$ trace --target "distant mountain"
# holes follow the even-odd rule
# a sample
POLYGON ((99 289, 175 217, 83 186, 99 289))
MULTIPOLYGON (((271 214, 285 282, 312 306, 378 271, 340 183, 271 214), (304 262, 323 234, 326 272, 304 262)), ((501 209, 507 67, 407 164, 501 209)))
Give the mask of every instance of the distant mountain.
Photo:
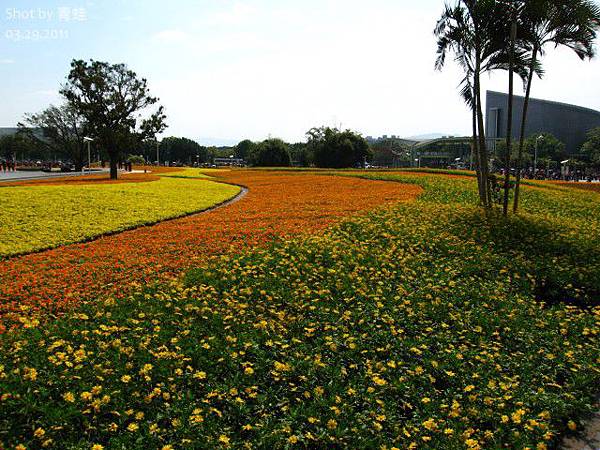
POLYGON ((426 134, 408 137, 406 139, 418 141, 437 139, 444 137, 451 136, 460 136, 460 134, 442 133, 429 133, 431 134, 426 134))

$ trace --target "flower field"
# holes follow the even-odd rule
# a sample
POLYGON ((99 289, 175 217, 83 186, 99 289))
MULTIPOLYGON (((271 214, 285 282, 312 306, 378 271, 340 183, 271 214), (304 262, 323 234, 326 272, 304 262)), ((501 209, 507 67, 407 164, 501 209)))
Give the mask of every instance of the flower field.
MULTIPOLYGON (((160 278, 171 277, 206 260, 211 255, 240 251, 246 248, 262 245, 283 237, 316 232, 333 224, 342 219, 383 204, 413 199, 422 191, 419 186, 308 174, 280 173, 244 171, 206 172, 226 182, 247 186, 250 190, 240 201, 222 209, 100 238, 96 241, 71 245, 39 253, 27 255, 0 262, 0 332, 7 326, 37 324, 41 315, 46 317, 60 313, 64 308, 106 295, 124 297, 141 283, 151 283, 160 278)), ((194 183, 202 185, 203 181, 163 177, 164 181, 194 183)), ((198 171, 170 173, 174 176, 190 176, 198 171)), ((126 190, 131 186, 122 184, 113 186, 126 190)))
POLYGON ((476 195, 473 180, 421 174, 371 173, 368 178, 398 181, 402 184, 362 180, 346 172, 340 177, 250 172, 227 173, 229 181, 244 179, 251 190, 245 198, 227 208, 181 222, 224 213, 247 214, 244 224, 250 246, 197 259, 177 281, 147 280, 128 296, 105 295, 39 327, 31 323, 0 337, 0 441, 7 448, 157 449, 202 448, 419 448, 436 449, 525 448, 541 450, 557 446, 562 436, 581 429, 583 419, 592 411, 600 375, 600 241, 600 200, 596 193, 558 187, 524 189, 524 214, 507 219, 485 214, 471 206, 476 195), (416 202, 390 202, 395 193, 370 214, 357 214, 317 234, 338 215, 316 220, 305 196, 304 211, 296 204, 295 215, 283 205, 284 215, 265 209, 264 195, 277 185, 284 198, 293 198, 313 185, 315 209, 322 212, 333 194, 322 194, 329 185, 364 191, 368 186, 396 186, 411 194, 422 193, 416 202), (267 227, 283 239, 268 240, 259 227, 267 227), (290 216, 292 225, 280 226, 281 219, 290 216))
POLYGON ((141 226, 203 210, 225 201, 239 193, 239 187, 208 181, 165 177, 153 182, 141 183, 84 185, 36 185, 0 187, 0 258, 37 251, 91 239, 106 234, 141 226), (184 190, 187 195, 181 195, 184 190))

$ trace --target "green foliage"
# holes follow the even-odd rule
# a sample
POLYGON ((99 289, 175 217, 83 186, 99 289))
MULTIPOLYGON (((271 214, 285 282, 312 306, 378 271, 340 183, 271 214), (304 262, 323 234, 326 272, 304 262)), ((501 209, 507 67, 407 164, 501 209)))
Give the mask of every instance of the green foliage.
POLYGON ((161 105, 146 118, 140 119, 140 114, 156 104, 159 99, 150 95, 146 79, 140 78, 124 64, 112 64, 92 60, 88 63, 82 60, 73 60, 67 83, 60 91, 74 110, 87 121, 98 142, 108 153, 111 164, 111 178, 117 178, 116 164, 120 155, 131 148, 132 140, 141 141, 151 139, 166 128, 164 109, 161 105))
POLYGON ((235 148, 234 157, 243 159, 247 161, 254 156, 257 150, 258 145, 250 140, 246 139, 237 144, 235 148))
POLYGON ((372 159, 372 152, 368 143, 362 136, 349 130, 341 131, 336 128, 324 127, 311 129, 307 132, 308 142, 308 146, 314 156, 314 162, 317 167, 328 168, 346 168, 355 167, 362 164, 368 159, 372 159))
POLYGON ((263 167, 287 167, 291 165, 291 160, 289 150, 289 146, 281 139, 274 138, 272 139, 268 139, 259 144, 256 154, 256 160, 255 165, 263 167))
POLYGON ((587 136, 587 140, 583 147, 583 153, 589 157, 591 163, 596 165, 600 165, 600 127, 594 129, 589 132, 587 136))
POLYGON ((390 139, 386 140, 380 140, 371 145, 372 153, 373 153, 371 161, 374 166, 392 166, 395 161, 402 161, 406 164, 409 164, 412 160, 411 153, 409 145, 396 139, 390 139))
POLYGON ((142 165, 146 163, 146 161, 143 156, 137 155, 131 155, 131 154, 127 157, 127 161, 133 164, 140 165, 142 165))
POLYGON ((190 139, 183 137, 165 137, 160 144, 160 152, 161 160, 165 161, 178 162, 190 164, 197 163, 206 163, 209 159, 209 153, 207 148, 190 139))
POLYGON ((71 160, 74 164, 77 171, 81 169, 87 159, 86 145, 84 138, 91 130, 84 118, 72 107, 68 105, 63 105, 59 107, 51 106, 37 114, 29 114, 25 116, 25 124, 19 123, 20 132, 26 135, 47 153, 59 158, 71 160))
POLYGON ((566 159, 568 156, 565 144, 557 139, 556 137, 549 133, 542 133, 534 135, 528 137, 525 142, 525 151, 533 157, 535 150, 537 140, 538 159, 549 159, 553 161, 560 161, 566 159))
POLYGON ((18 134, 4 136, 0 138, 0 159, 6 159, 11 160, 17 158, 21 159, 24 158, 38 158, 48 155, 29 137, 21 133, 16 133, 18 134))
POLYGON ((314 160, 314 156, 309 146, 305 143, 295 143, 290 145, 290 155, 293 162, 297 165, 303 167, 310 167, 314 160))

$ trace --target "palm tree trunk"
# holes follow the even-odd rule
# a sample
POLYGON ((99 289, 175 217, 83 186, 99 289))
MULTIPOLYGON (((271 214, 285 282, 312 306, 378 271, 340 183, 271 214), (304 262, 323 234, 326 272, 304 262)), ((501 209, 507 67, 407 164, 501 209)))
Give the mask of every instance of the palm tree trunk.
POLYGON ((487 208, 491 208, 491 205, 488 178, 489 178, 489 169, 488 156, 485 138, 485 131, 483 115, 481 104, 480 68, 479 56, 477 56, 474 84, 475 86, 478 133, 478 141, 479 164, 482 187, 480 198, 482 205, 487 208))
POLYGON ((522 115, 518 153, 516 165, 516 180, 513 207, 513 212, 517 213, 519 205, 520 195, 520 188, 522 164, 525 136, 525 130, 532 83, 534 75, 534 71, 537 60, 538 48, 536 45, 533 50, 526 90, 522 115))
POLYGON ((472 160, 475 159, 475 167, 477 178, 479 197, 483 198, 484 194, 480 167, 481 167, 480 160, 480 155, 478 146, 477 123, 477 103, 476 99, 475 92, 473 92, 472 119, 472 131, 473 135, 472 140, 472 160))
POLYGON ((508 118, 507 123, 506 148, 504 171, 504 187, 503 212, 505 218, 508 214, 509 196, 510 188, 510 157, 512 148, 512 132, 513 114, 514 70, 514 55, 517 27, 516 17, 514 17, 511 25, 510 42, 509 67, 509 88, 508 107, 507 114, 508 118))

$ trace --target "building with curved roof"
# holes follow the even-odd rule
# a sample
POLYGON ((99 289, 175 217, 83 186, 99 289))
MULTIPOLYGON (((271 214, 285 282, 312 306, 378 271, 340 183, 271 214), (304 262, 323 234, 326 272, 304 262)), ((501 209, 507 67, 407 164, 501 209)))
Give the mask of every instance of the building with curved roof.
MULTIPOLYGON (((592 129, 600 126, 600 112, 588 108, 556 102, 531 98, 527 117, 525 137, 545 132, 550 133, 566 145, 566 151, 570 154, 578 154, 586 140, 587 133, 592 129)), ((490 139, 505 139, 508 116, 508 95, 501 92, 487 91, 486 100, 486 136, 490 139)), ((519 139, 524 101, 524 97, 514 95, 513 120, 513 139, 519 139)))

